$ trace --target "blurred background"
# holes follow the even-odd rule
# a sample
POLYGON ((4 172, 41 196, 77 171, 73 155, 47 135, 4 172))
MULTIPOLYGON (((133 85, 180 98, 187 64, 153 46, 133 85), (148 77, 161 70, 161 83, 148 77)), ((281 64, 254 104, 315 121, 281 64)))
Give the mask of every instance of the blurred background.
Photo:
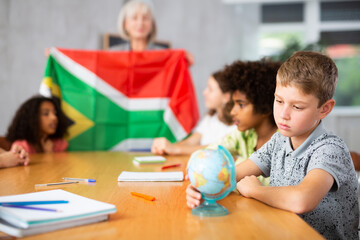
MULTIPOLYGON (((310 0, 298 1, 272 0, 153 0, 158 28, 158 40, 169 41, 174 49, 185 49, 194 55, 195 63, 190 69, 197 95, 201 116, 206 112, 202 93, 210 74, 235 60, 256 60, 265 56, 280 60, 284 60, 297 50, 322 50, 334 59, 339 69, 339 80, 335 96, 336 108, 326 120, 327 128, 335 132, 345 140, 351 150, 360 151, 360 1, 310 0)), ((46 64, 45 49, 51 47, 86 49, 103 49, 103 36, 108 33, 116 33, 116 23, 118 13, 125 0, 73 0, 69 1, 53 0, 0 0, 0 135, 5 135, 8 126, 16 110, 22 102, 38 92, 46 64)))

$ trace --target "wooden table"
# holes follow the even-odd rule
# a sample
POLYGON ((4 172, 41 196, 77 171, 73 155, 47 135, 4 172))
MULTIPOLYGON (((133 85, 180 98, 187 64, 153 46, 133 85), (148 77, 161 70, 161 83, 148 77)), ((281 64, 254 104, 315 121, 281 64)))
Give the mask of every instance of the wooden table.
MULTIPOLYGON (((22 168, 22 166, 0 170, 0 196, 27 193, 38 191, 34 186, 35 184, 57 182, 62 181, 62 177, 93 178, 97 180, 96 185, 80 184, 61 186, 62 189, 90 198, 117 205, 117 212, 111 215, 109 221, 72 228, 31 236, 25 239, 147 239, 265 239, 324 239, 318 233, 295 214, 285 211, 273 208, 255 200, 245 198, 233 193, 218 202, 229 210, 229 215, 221 217, 203 218, 192 215, 190 209, 186 207, 185 191, 188 181, 180 182, 117 182, 118 175, 123 171, 161 171, 162 164, 156 164, 141 166, 133 165, 132 160, 134 156, 145 155, 145 153, 96 152, 45 154, 35 154, 31 156, 31 165, 22 168), (156 197, 156 201, 151 202, 130 195, 131 191, 147 194, 156 197)), ((184 170, 189 156, 167 157, 166 164, 182 163, 181 167, 174 168, 166 171, 184 170)), ((6 235, 0 232, 0 239, 6 235)), ((49 187, 41 190, 55 189, 49 187)))

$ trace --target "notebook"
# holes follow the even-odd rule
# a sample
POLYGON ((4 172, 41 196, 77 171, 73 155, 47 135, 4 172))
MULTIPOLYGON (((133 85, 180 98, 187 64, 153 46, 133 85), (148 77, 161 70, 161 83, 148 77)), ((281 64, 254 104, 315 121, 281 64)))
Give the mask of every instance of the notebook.
MULTIPOLYGON (((0 202, 25 201, 58 200, 64 200, 69 201, 69 203, 61 204, 45 204, 40 206, 43 208, 49 208, 58 210, 62 212, 54 212, 14 208, 4 207, 0 206, 0 216, 1 220, 0 225, 0 230, 15 236, 24 236, 42 232, 51 231, 77 225, 81 225, 101 221, 106 220, 109 214, 116 212, 116 208, 114 205, 98 201, 65 191, 61 189, 57 189, 55 190, 44 191, 25 194, 6 196, 0 197, 0 202)), ((39 207, 39 205, 28 205, 32 207, 39 207)))
POLYGON ((133 172, 123 171, 118 177, 118 181, 183 181, 184 177, 184 175, 182 171, 168 172, 133 172))
POLYGON ((160 156, 135 156, 133 161, 135 161, 133 162, 139 164, 156 163, 164 163, 166 159, 164 157, 160 156))

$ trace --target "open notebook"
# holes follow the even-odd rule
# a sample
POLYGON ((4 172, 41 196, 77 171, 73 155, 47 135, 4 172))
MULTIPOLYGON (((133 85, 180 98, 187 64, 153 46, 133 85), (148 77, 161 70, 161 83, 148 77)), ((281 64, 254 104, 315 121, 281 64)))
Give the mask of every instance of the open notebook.
MULTIPOLYGON (((84 197, 59 189, 53 190, 24 194, 0 197, 0 203, 3 202, 23 201, 64 200, 69 201, 69 203, 61 204, 45 204, 40 206, 43 208, 49 208, 58 210, 62 212, 54 212, 14 208, 4 207, 0 206, 0 230, 14 236, 20 237, 38 233, 51 231, 69 227, 77 226, 102 221, 107 220, 109 214, 116 212, 116 208, 114 205, 98 201, 84 197)), ((29 205, 33 207, 39 207, 39 205, 29 205)))

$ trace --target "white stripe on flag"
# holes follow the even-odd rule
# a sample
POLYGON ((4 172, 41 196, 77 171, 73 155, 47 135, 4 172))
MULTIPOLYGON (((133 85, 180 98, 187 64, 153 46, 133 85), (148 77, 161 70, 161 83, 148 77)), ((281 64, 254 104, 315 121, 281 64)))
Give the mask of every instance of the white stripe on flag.
POLYGON ((167 124, 175 137, 177 140, 177 141, 181 140, 187 136, 187 134, 185 130, 181 124, 179 122, 173 112, 171 108, 167 107, 164 113, 164 120, 167 124))
POLYGON ((51 97, 51 91, 49 87, 45 84, 42 82, 40 86, 40 87, 39 91, 40 95, 50 98, 48 97, 51 97))
POLYGON ((69 58, 65 55, 55 48, 51 48, 50 52, 53 57, 68 71, 82 81, 88 85, 92 87, 105 96, 111 100, 116 104, 126 110, 131 111, 154 110, 164 110, 167 106, 170 98, 129 98, 125 95, 120 92, 107 83, 102 79, 92 72, 76 62, 69 58))

